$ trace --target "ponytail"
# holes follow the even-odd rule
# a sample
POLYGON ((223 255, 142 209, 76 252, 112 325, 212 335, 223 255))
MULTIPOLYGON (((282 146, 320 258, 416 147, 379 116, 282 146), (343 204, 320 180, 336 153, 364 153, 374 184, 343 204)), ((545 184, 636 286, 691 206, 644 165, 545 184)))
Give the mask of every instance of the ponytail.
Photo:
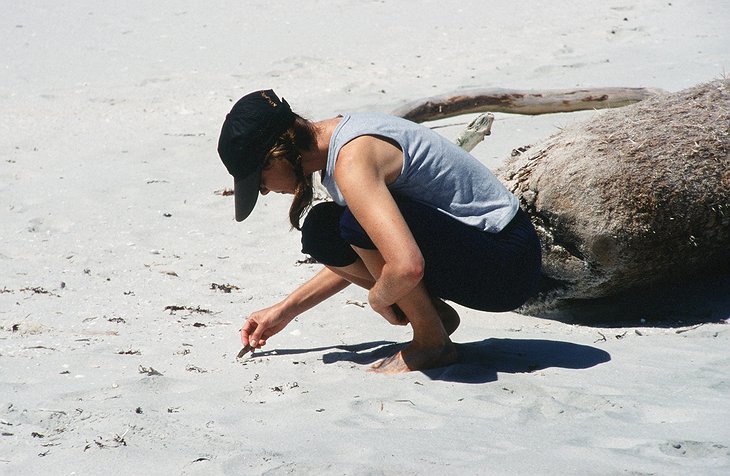
POLYGON ((313 124, 297 115, 294 124, 280 138, 269 153, 266 162, 283 159, 290 163, 294 171, 296 180, 296 186, 293 200, 289 212, 289 220, 293 228, 301 231, 301 219, 311 206, 314 196, 312 174, 305 175, 302 167, 300 150, 310 150, 314 143, 315 137, 313 124))

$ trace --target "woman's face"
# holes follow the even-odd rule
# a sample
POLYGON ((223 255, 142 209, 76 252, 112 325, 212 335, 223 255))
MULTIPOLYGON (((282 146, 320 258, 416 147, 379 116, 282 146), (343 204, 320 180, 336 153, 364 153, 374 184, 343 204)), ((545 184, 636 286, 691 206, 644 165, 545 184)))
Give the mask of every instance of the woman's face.
POLYGON ((296 189, 296 177, 292 166, 287 160, 280 159, 276 160, 271 160, 267 166, 262 171, 261 177, 260 192, 264 196, 270 192, 288 194, 294 194, 296 189))

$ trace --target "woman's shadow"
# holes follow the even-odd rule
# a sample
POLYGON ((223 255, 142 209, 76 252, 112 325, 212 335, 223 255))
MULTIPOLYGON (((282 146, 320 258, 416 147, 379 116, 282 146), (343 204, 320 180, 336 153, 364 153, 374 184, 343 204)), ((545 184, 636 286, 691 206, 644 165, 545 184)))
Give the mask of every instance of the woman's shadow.
MULTIPOLYGON (((572 369, 584 369, 610 361, 610 355, 605 351, 589 346, 559 341, 531 339, 503 339, 491 338, 476 342, 456 344, 459 360, 455 363, 446 367, 426 370, 421 372, 431 379, 465 383, 483 383, 496 381, 499 373, 529 373, 553 367, 572 369)), ((339 346, 337 351, 328 353, 323 356, 324 363, 332 363, 346 361, 363 365, 370 364, 392 355, 402 348, 406 344, 380 341, 352 346, 339 346)))

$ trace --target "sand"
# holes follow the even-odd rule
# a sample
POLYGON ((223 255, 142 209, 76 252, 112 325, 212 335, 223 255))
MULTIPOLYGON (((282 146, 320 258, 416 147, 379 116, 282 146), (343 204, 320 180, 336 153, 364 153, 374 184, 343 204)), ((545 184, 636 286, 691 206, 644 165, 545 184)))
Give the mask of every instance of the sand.
MULTIPOLYGON (((405 1, 197 2, 56 2, 48 1, 6 2, 0 22, 0 111, 0 474, 62 474, 727 474, 730 470, 730 308, 716 308, 704 319, 661 321, 661 315, 627 323, 616 309, 606 309, 608 326, 579 325, 510 313, 492 314, 459 308, 463 323, 454 335, 463 359, 449 368, 391 376, 368 373, 367 366, 409 340, 409 329, 390 326, 366 307, 366 294, 353 286, 300 317, 251 358, 237 361, 240 326, 248 313, 274 303, 314 273, 318 266, 301 262, 297 232, 288 231, 286 197, 267 196, 244 224, 234 223, 232 198, 222 192, 233 184, 215 152, 219 126, 232 101, 255 88, 272 87, 304 115, 318 120, 343 111, 391 110, 409 100, 470 87, 545 88, 624 86, 677 90, 724 75, 730 66, 730 5, 720 1, 509 2, 405 1)), ((535 117, 497 115, 492 135, 472 153, 491 168, 503 163, 513 148, 539 141, 570 122, 591 119, 592 111, 535 117)), ((453 139, 471 117, 439 121, 439 131, 453 139)), ((730 294, 728 281, 717 282, 718 295, 730 294)))

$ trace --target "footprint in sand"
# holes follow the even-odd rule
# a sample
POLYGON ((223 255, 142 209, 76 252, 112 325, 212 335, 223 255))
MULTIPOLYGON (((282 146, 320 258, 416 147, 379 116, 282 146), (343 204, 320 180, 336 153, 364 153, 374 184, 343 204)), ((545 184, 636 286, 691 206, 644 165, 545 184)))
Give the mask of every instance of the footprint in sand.
POLYGON ((405 399, 400 400, 380 399, 366 399, 364 400, 356 400, 349 404, 350 410, 348 416, 338 421, 337 425, 349 428, 361 428, 372 429, 397 427, 418 430, 432 430, 444 426, 443 417, 419 409, 413 401, 405 399))
POLYGON ((671 456, 697 458, 717 458, 730 456, 730 449, 723 445, 709 442, 687 441, 670 441, 660 445, 659 448, 664 454, 671 456))

